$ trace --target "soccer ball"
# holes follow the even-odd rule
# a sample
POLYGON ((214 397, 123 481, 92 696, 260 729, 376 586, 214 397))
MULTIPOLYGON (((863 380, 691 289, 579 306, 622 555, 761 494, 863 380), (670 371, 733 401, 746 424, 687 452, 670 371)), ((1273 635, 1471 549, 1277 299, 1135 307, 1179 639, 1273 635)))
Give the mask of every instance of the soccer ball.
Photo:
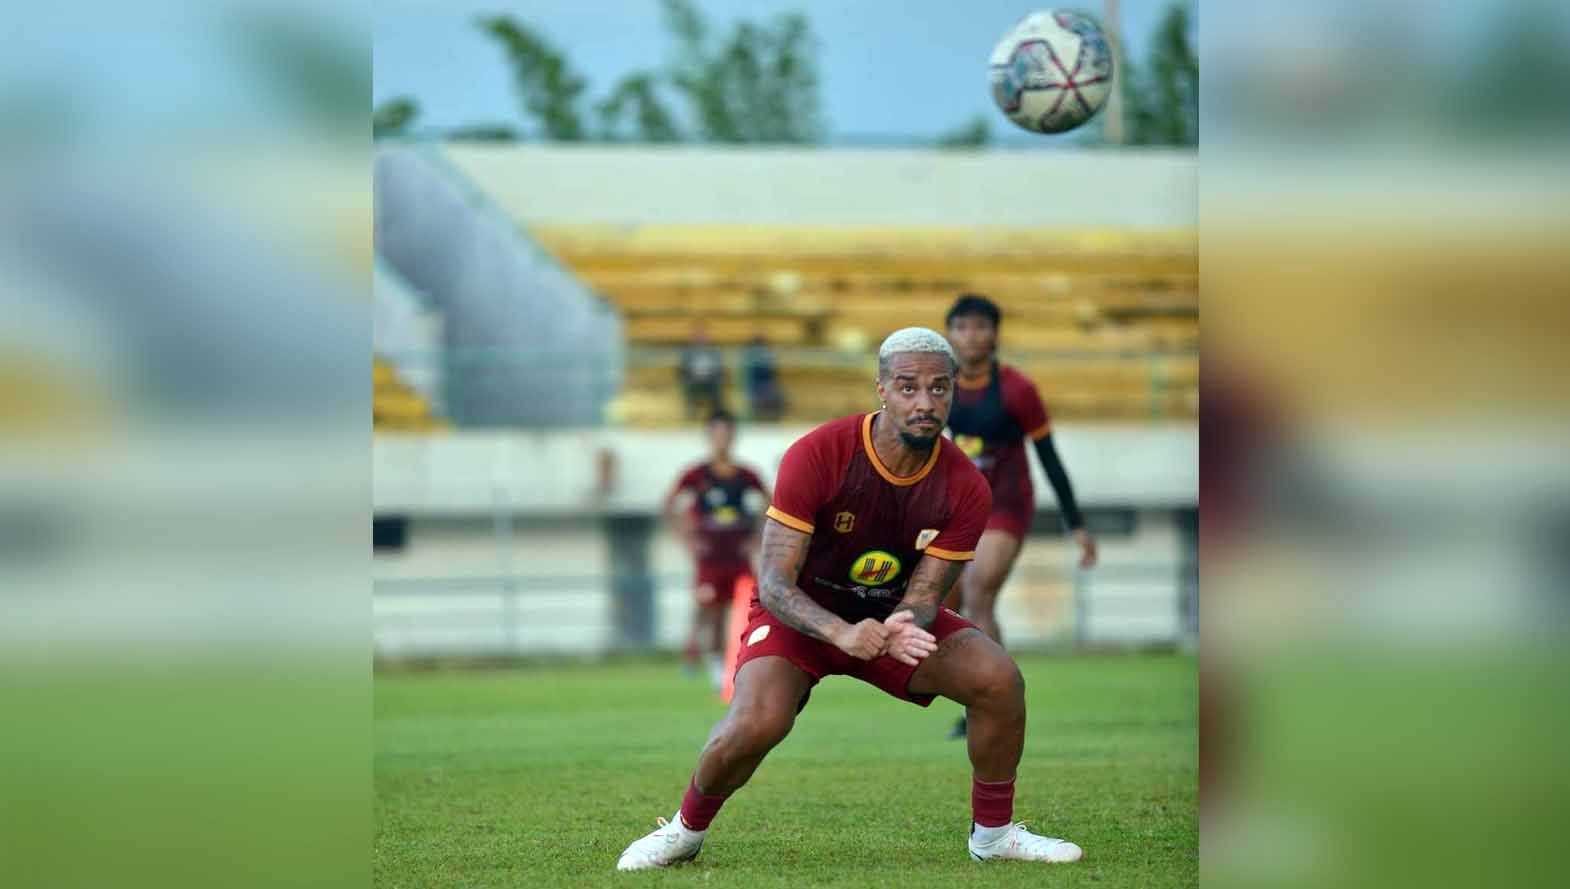
POLYGON ((1062 133, 1080 126, 1096 114, 1105 103, 1113 84, 1113 56, 1109 42, 1095 21, 1079 13, 1050 9, 1031 13, 1010 29, 996 45, 990 59, 990 77, 994 101, 1010 120, 1023 128, 1038 133, 1062 133))

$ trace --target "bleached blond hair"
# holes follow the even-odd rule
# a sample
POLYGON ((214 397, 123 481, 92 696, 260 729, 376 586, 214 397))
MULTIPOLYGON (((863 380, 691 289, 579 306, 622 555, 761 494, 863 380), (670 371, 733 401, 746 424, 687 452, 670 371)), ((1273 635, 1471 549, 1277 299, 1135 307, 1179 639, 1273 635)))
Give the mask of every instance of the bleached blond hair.
POLYGON ((886 379, 889 372, 889 361, 893 355, 903 353, 940 353, 947 356, 951 365, 951 371, 957 374, 959 365, 957 357, 948 341, 942 334, 924 327, 907 327, 896 331, 888 336, 880 346, 878 370, 879 379, 886 379))

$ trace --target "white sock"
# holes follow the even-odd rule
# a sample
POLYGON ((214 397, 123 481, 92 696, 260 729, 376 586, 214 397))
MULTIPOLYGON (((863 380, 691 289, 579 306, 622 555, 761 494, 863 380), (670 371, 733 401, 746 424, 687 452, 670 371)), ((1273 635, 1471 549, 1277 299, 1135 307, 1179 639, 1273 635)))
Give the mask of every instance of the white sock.
POLYGON ((1008 824, 998 827, 986 827, 973 823, 973 837, 977 845, 990 845, 1008 833, 1012 824, 1008 824))

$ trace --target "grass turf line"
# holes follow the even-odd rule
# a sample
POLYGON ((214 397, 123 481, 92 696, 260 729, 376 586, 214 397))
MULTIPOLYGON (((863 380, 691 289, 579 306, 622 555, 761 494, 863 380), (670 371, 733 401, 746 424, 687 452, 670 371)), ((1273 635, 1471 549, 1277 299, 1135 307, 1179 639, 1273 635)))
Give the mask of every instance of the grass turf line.
POLYGON ((1193 657, 1178 655, 1020 657, 1027 684, 1029 727, 1016 798, 1016 816, 1040 832, 1073 840, 1086 848, 1086 859, 1071 865, 971 862, 964 843, 969 821, 969 767, 963 744, 944 737, 960 708, 942 699, 924 711, 854 680, 834 676, 819 684, 793 731, 719 814, 696 863, 664 871, 623 874, 613 870, 620 851, 676 809, 708 730, 724 711, 703 682, 682 679, 674 662, 552 666, 505 670, 383 674, 376 679, 374 879, 378 888, 648 885, 952 887, 957 881, 984 881, 986 886, 1193 886, 1198 884, 1196 675, 1193 657))

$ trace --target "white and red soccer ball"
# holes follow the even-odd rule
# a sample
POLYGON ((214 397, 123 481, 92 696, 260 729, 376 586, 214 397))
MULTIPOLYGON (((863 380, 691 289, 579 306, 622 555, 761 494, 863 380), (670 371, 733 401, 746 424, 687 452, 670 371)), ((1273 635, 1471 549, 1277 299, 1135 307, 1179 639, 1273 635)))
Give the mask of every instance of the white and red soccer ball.
POLYGON ((1054 9, 1033 12, 1011 28, 996 45, 990 59, 990 75, 993 99, 1009 119, 1023 128, 1038 133, 1063 133, 1085 123, 1101 109, 1113 88, 1114 62, 1111 45, 1096 22, 1084 14, 1054 9))

